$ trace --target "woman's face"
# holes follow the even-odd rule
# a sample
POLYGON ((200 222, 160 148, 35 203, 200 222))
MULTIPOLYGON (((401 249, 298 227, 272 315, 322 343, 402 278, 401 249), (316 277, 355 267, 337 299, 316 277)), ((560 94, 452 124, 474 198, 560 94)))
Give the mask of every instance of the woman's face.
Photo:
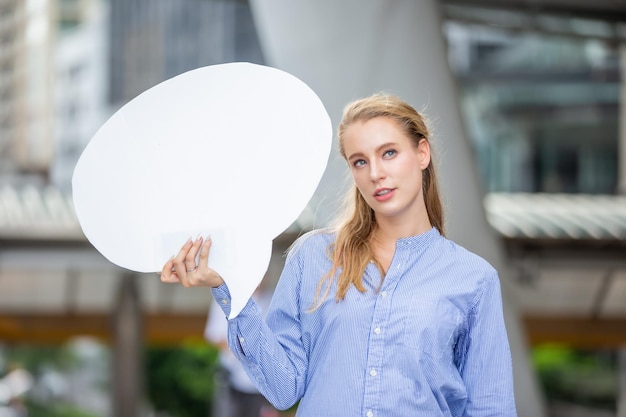
POLYGON ((378 117, 373 119, 353 123, 345 130, 343 142, 346 158, 356 185, 366 202, 374 211, 379 221, 382 217, 415 219, 426 214, 422 189, 422 170, 426 168, 430 161, 430 150, 428 142, 423 138, 416 147, 394 119, 386 117, 378 117))

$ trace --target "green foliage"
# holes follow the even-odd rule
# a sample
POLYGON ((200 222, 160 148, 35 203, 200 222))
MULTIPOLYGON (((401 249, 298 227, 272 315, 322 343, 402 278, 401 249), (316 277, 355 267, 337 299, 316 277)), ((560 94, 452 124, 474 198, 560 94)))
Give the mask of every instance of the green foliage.
POLYGON ((615 409, 618 386, 618 379, 615 353, 605 352, 576 350, 566 346, 550 345, 545 345, 533 349, 533 361, 538 373, 541 384, 548 400, 562 400, 572 403, 609 409, 615 409))
POLYGON ((213 376, 216 366, 218 354, 217 348, 202 341, 198 342, 189 342, 177 347, 149 347, 146 352, 146 389, 149 400, 155 410, 165 412, 174 417, 196 417, 208 415, 210 409, 213 390, 213 376))
POLYGON ((69 404, 40 404, 31 400, 26 403, 29 417, 100 417, 100 416, 86 412, 77 408, 76 408, 69 404))
MULTIPOLYGON (((80 366, 80 362, 74 351, 66 345, 43 345, 17 344, 16 345, 0 346, 0 356, 6 363, 5 369, 0 370, 0 378, 5 373, 17 368, 26 369, 36 380, 44 368, 49 368, 60 372, 73 370, 80 366)), ((29 417, 101 417, 95 414, 90 413, 62 400, 55 399, 44 403, 26 393, 23 399, 29 417)))
POLYGON ((55 369, 64 370, 72 369, 77 364, 77 360, 72 352, 64 346, 19 345, 9 349, 6 349, 5 353, 10 366, 17 366, 26 369, 35 374, 43 367, 47 365, 54 364, 55 369))

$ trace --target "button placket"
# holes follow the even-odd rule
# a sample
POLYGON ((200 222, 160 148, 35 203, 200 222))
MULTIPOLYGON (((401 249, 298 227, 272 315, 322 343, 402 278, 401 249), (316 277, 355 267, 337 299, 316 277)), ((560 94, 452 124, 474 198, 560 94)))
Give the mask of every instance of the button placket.
POLYGON ((385 355, 384 335, 383 331, 391 304, 391 294, 386 290, 378 293, 376 297, 370 330, 372 336, 369 343, 368 350, 365 392, 363 407, 366 416, 374 416, 374 412, 382 399, 380 398, 381 388, 380 384, 382 383, 379 373, 383 364, 385 355))

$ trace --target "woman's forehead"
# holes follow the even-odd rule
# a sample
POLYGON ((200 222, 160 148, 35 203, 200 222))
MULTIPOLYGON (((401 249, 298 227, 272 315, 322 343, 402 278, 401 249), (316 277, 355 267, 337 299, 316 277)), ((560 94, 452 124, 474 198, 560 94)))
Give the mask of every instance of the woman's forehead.
POLYGON ((410 144, 410 139, 404 130, 395 120, 385 117, 356 122, 352 124, 345 130, 342 143, 344 155, 349 158, 354 154, 359 154, 376 151, 386 146, 390 145, 401 146, 410 144))

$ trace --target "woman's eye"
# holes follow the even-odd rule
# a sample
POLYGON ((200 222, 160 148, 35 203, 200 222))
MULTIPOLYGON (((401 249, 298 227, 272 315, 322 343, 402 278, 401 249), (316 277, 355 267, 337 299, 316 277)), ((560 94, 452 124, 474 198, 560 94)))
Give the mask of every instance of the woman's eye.
POLYGON ((391 149, 384 152, 383 157, 390 157, 394 156, 397 152, 395 150, 391 149))
POLYGON ((365 163, 365 161, 361 159, 357 160, 356 159, 353 163, 354 168, 355 167, 359 167, 364 165, 365 163))

